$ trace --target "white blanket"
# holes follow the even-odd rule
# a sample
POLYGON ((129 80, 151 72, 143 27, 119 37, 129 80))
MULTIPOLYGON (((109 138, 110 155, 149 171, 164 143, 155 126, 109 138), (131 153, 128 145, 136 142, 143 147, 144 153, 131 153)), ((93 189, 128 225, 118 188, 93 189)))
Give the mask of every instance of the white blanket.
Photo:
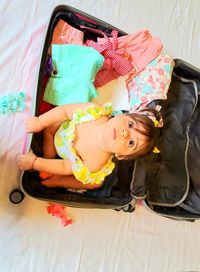
POLYGON ((17 153, 22 151, 25 137, 24 122, 31 113, 35 98, 40 57, 49 20, 54 7, 60 4, 70 5, 105 21, 129 33, 146 28, 155 36, 159 36, 164 44, 164 51, 175 58, 180 58, 200 68, 200 5, 199 0, 139 0, 96 0, 44 0, 20 0, 16 1, 1 0, 0 7, 1 18, 0 23, 0 95, 11 94, 22 91, 28 95, 25 111, 9 115, 0 114, 0 125, 1 129, 0 144, 0 262, 0 272, 91 272, 162 272, 200 271, 200 220, 193 223, 167 219, 152 213, 142 206, 137 206, 136 211, 132 214, 109 210, 85 209, 66 208, 73 219, 73 224, 64 228, 58 219, 47 214, 46 209, 47 203, 27 196, 21 204, 15 205, 9 202, 9 195, 11 191, 19 186, 20 172, 16 164, 17 153))

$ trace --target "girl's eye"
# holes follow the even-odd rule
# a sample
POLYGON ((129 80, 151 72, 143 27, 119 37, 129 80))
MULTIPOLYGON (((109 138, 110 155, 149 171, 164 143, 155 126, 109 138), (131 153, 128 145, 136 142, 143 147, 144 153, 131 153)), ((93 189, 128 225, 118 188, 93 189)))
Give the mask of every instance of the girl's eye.
POLYGON ((132 140, 129 140, 129 147, 133 147, 134 145, 134 140, 130 139, 132 140))
POLYGON ((130 121, 129 120, 128 125, 129 128, 133 128, 133 124, 134 125, 132 121, 130 121))

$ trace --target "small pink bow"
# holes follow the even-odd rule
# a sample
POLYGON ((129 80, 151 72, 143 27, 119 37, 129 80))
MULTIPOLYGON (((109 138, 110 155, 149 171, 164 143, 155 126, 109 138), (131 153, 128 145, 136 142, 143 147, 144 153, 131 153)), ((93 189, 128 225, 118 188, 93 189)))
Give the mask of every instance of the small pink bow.
POLYGON ((65 207, 59 204, 55 203, 49 203, 49 206, 47 208, 48 213, 53 215, 51 216, 53 216, 57 217, 61 219, 62 224, 64 227, 70 224, 72 224, 72 220, 69 215, 67 215, 65 211, 64 212, 65 207))

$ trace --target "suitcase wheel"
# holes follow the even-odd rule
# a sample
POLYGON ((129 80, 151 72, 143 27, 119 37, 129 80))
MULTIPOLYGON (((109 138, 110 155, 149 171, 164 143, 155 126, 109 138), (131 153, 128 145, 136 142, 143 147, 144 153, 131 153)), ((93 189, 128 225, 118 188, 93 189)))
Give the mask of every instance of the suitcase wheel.
POLYGON ((114 210, 118 212, 119 211, 123 208, 115 208, 114 210))
POLYGON ((14 189, 10 194, 9 196, 9 200, 14 204, 18 204, 18 203, 22 202, 25 196, 23 192, 22 191, 18 189, 14 189))

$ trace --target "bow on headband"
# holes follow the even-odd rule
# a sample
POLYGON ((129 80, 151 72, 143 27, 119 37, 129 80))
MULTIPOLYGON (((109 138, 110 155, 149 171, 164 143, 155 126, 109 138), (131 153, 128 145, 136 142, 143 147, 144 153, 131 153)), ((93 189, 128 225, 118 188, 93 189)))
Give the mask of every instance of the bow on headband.
MULTIPOLYGON (((158 119, 156 118, 155 114, 152 113, 148 110, 142 109, 144 110, 138 109, 134 111, 132 111, 138 113, 143 114, 149 118, 150 119, 151 119, 154 124, 154 127, 157 128, 163 127, 163 119, 161 115, 160 115, 158 119)), ((158 154, 160 153, 160 151, 156 145, 153 150, 153 153, 158 154)), ((159 105, 157 105, 155 109, 158 113, 161 109, 161 106, 159 105)))

